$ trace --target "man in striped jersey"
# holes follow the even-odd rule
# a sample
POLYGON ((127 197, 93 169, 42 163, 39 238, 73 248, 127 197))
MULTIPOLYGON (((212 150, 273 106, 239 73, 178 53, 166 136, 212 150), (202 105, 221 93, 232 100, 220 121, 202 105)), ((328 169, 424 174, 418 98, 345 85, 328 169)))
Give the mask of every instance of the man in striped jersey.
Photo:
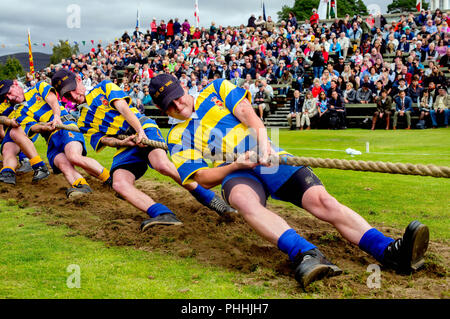
MULTIPOLYGON (((161 149, 146 147, 141 143, 142 138, 146 138, 166 143, 155 121, 141 114, 136 108, 131 105, 131 98, 116 85, 109 80, 102 81, 87 94, 80 76, 66 70, 60 70, 52 77, 52 82, 60 95, 77 104, 87 103, 88 107, 82 109, 78 124, 80 131, 87 135, 94 150, 98 152, 102 150, 107 146, 118 148, 114 156, 111 171, 113 189, 122 197, 138 209, 147 213, 151 217, 141 223, 142 232, 154 225, 180 225, 181 222, 170 209, 161 203, 157 203, 149 196, 135 187, 135 181, 144 175, 148 167, 152 168, 162 174, 170 177, 178 183, 182 184, 176 169, 167 157, 166 152, 161 149), (116 137, 123 134, 130 135, 126 140, 121 140, 116 137)), ((184 186, 197 200, 205 206, 216 211, 220 215, 235 211, 213 192, 202 187, 195 183, 190 183, 184 186)))
POLYGON ((161 74, 152 79, 149 89, 155 104, 170 116, 183 121, 171 128, 167 139, 171 158, 177 168, 183 183, 197 182, 207 189, 222 184, 222 196, 243 216, 246 221, 256 232, 288 255, 295 267, 295 278, 304 287, 313 281, 326 276, 338 275, 343 271, 327 260, 317 247, 302 237, 282 218, 265 207, 268 196, 291 203, 308 211, 318 218, 332 224, 342 236, 374 257, 385 266, 393 268, 398 271, 409 272, 423 265, 423 256, 428 246, 429 232, 428 227, 415 220, 409 224, 403 237, 394 241, 369 225, 362 217, 349 208, 341 204, 326 191, 322 183, 309 167, 296 167, 285 165, 270 165, 268 159, 270 155, 293 156, 271 143, 263 123, 252 108, 251 95, 247 90, 237 87, 228 80, 220 79, 214 80, 202 90, 196 98, 189 95, 182 87, 177 79, 171 75, 161 74), (237 161, 225 161, 223 156, 217 154, 232 155, 240 155, 237 161), (251 161, 249 157, 254 150, 260 155, 258 163, 251 161), (213 161, 213 167, 209 167, 206 161, 207 157, 213 161))
POLYGON ((5 135, 2 141, 1 147, 1 151, 3 158, 3 167, 0 172, 0 181, 6 183, 16 185, 16 178, 17 156, 21 150, 30 159, 30 163, 34 171, 32 182, 36 182, 43 179, 47 178, 50 174, 49 170, 37 152, 33 142, 28 138, 16 117, 24 105, 23 89, 21 88, 16 80, 2 80, 0 83, 0 101, 3 101, 2 106, 2 115, 8 117, 11 125, 5 130, 5 135), (19 105, 17 109, 13 110, 15 105, 19 105))

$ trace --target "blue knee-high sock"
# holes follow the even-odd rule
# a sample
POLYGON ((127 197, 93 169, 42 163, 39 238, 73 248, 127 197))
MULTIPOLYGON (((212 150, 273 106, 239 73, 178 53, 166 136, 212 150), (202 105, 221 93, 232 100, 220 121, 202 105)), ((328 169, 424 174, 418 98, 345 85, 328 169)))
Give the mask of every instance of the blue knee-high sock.
POLYGON ((366 232, 362 237, 359 243, 359 247, 364 251, 373 256, 377 261, 382 262, 384 257, 384 252, 387 247, 390 243, 394 241, 392 238, 387 237, 375 228, 372 228, 366 232))
POLYGON ((210 203, 213 198, 215 194, 214 192, 199 185, 193 190, 189 192, 198 200, 198 201, 204 205, 206 205, 210 203))
POLYGON ((282 234, 278 240, 278 248, 283 252, 288 254, 290 260, 293 261, 299 252, 303 253, 309 250, 316 248, 316 247, 305 239, 298 235, 294 229, 289 229, 282 234))
POLYGON ((164 213, 169 213, 173 214, 173 213, 169 208, 164 205, 159 203, 155 203, 147 209, 147 214, 152 218, 153 218, 164 213))
POLYGON ((21 151, 18 155, 20 163, 21 162, 28 157, 22 152, 21 151))

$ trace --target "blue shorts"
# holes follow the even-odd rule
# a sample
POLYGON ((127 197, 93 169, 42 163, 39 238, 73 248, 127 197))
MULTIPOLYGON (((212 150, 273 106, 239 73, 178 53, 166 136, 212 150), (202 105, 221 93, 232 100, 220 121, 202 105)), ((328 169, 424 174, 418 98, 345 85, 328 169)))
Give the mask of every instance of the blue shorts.
MULTIPOLYGON (((52 134, 49 138, 48 143, 47 156, 49 163, 52 168, 54 173, 57 174, 62 172, 54 165, 54 160, 57 155, 61 153, 64 153, 64 149, 67 144, 74 141, 77 141, 81 143, 83 147, 82 155, 85 156, 87 153, 84 137, 82 133, 78 132, 74 132, 66 130, 59 130, 52 134)), ((66 125, 71 124, 77 124, 72 121, 67 121, 62 124, 66 125)))
POLYGON ((259 165, 253 169, 247 170, 239 170, 232 173, 228 175, 223 179, 222 184, 222 189, 225 184, 233 178, 242 177, 250 178, 260 183, 264 188, 265 192, 271 196, 275 199, 280 199, 275 195, 279 188, 286 183, 293 174, 304 166, 300 166, 296 167, 288 165, 282 165, 270 167, 259 165))
MULTIPOLYGON (((113 176, 113 172, 119 168, 127 170, 131 172, 135 175, 136 180, 143 176, 147 170, 147 166, 148 167, 152 168, 148 158, 148 154, 155 148, 149 147, 139 147, 137 146, 133 147, 120 148, 114 156, 113 161, 110 172, 111 176, 113 176)), ((144 129, 146 135, 148 139, 166 143, 165 139, 162 136, 161 132, 158 127, 149 127, 144 129)))
MULTIPOLYGON (((3 149, 3 147, 4 145, 9 142, 15 143, 13 139, 11 138, 10 134, 11 128, 8 127, 6 131, 5 130, 5 135, 1 143, 0 150, 1 153, 3 149)), ((37 139, 39 135, 38 133, 31 138, 31 141, 34 143, 37 139)))

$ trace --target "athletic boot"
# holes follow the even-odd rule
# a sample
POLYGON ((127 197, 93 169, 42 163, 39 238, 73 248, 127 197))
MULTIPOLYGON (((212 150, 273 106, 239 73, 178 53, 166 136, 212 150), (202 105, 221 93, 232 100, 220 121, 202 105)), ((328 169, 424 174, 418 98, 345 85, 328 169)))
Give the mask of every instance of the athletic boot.
POLYGON ((141 231, 144 231, 150 227, 156 225, 181 225, 182 223, 174 214, 170 213, 164 213, 152 218, 148 219, 142 222, 140 228, 141 231))
POLYGON ((75 186, 66 190, 66 196, 70 199, 72 199, 83 196, 87 194, 92 193, 92 190, 89 185, 83 184, 79 184, 75 186))
POLYGON ((16 175, 14 172, 10 171, 4 171, 0 173, 0 182, 4 182, 4 183, 16 185, 16 175))
POLYGON ((339 275, 342 273, 341 269, 327 260, 323 254, 316 248, 314 248, 303 253, 299 253, 296 257, 294 262, 295 268, 295 278, 300 284, 304 288, 314 281, 325 277, 329 277, 339 275))
POLYGON ((20 173, 22 174, 27 173, 33 171, 32 166, 31 168, 30 162, 28 158, 25 158, 24 160, 20 162, 21 166, 16 171, 16 173, 20 173))
POLYGON ((237 213, 237 211, 225 202, 221 197, 216 194, 215 194, 213 198, 210 203, 206 205, 209 208, 213 210, 219 214, 221 216, 223 216, 232 213, 237 213))
POLYGON ((50 174, 50 172, 45 164, 44 166, 40 166, 34 170, 34 174, 32 180, 32 182, 36 182, 43 179, 47 178, 50 174))
POLYGON ((384 258, 382 262, 383 266, 391 268, 400 273, 408 274, 415 270, 417 270, 424 265, 424 255, 428 247, 429 239, 429 230, 427 226, 417 221, 413 221, 408 225, 402 238, 397 239, 388 246, 384 252, 384 258))

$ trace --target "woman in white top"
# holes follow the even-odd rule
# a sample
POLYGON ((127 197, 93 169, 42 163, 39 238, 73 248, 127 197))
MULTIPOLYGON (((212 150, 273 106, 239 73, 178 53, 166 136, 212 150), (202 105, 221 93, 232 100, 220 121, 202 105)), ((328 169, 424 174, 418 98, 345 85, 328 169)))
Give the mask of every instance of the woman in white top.
POLYGON ((303 130, 303 128, 306 122, 306 130, 310 130, 310 119, 317 115, 318 111, 317 104, 317 99, 313 97, 313 96, 312 92, 308 90, 306 93, 306 97, 303 104, 302 110, 302 114, 300 124, 300 130, 303 130))

